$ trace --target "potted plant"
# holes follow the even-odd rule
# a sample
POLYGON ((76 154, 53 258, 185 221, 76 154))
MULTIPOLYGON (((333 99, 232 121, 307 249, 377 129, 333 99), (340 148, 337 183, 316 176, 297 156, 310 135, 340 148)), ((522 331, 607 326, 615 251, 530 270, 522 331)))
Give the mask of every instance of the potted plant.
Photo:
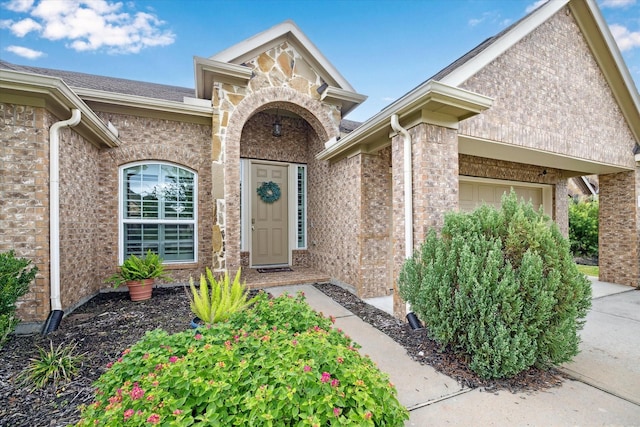
POLYGON ((112 284, 115 289, 124 283, 128 286, 130 297, 132 301, 140 301, 150 299, 152 294, 152 290, 155 279, 172 280, 165 272, 162 260, 158 255, 149 250, 144 257, 138 257, 133 254, 126 258, 124 262, 120 267, 120 271, 107 279, 107 282, 112 284))
POLYGON ((206 267, 206 275, 201 273, 199 291, 196 287, 192 278, 190 278, 190 283, 191 293, 189 294, 191 310, 196 317, 192 322, 192 327, 196 327, 203 323, 214 323, 226 320, 232 314, 243 309, 252 304, 255 298, 248 300, 248 295, 245 284, 240 282, 240 268, 231 284, 227 271, 220 280, 216 279, 210 269, 206 267))

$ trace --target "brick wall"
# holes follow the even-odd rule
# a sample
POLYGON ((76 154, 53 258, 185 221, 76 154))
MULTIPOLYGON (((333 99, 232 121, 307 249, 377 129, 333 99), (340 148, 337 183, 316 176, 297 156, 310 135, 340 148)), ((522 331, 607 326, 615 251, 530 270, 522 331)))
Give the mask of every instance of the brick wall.
POLYGON ((20 105, 0 103, 0 172, 0 252, 15 250, 16 256, 30 259, 39 269, 35 282, 31 286, 30 291, 18 301, 18 316, 24 321, 36 321, 44 319, 49 313, 48 289, 49 285, 49 180, 48 176, 49 160, 48 127, 57 120, 44 109, 20 105))
POLYGON ((640 218, 637 206, 638 189, 640 189, 640 169, 633 172, 599 175, 600 190, 599 197, 599 236, 600 280, 638 287, 640 283, 640 254, 639 250, 640 230, 640 218))
POLYGON ((120 147, 101 151, 99 162, 100 197, 102 201, 98 214, 101 239, 96 243, 97 251, 100 255, 96 274, 103 279, 114 273, 118 264, 118 199, 119 195, 118 184, 119 167, 132 162, 148 160, 155 160, 168 162, 194 170, 198 177, 198 263, 169 265, 170 273, 176 282, 187 281, 190 276, 198 277, 205 267, 212 267, 213 230, 217 225, 216 207, 211 195, 215 186, 221 186, 222 182, 212 182, 211 163, 211 127, 206 125, 112 113, 98 113, 104 121, 111 121, 118 130, 122 143, 120 147))
POLYGON ((494 98, 493 106, 482 114, 461 122, 460 133, 521 146, 624 167, 635 167, 631 153, 634 143, 634 138, 624 119, 609 87, 577 25, 566 7, 467 81, 460 87, 494 98))

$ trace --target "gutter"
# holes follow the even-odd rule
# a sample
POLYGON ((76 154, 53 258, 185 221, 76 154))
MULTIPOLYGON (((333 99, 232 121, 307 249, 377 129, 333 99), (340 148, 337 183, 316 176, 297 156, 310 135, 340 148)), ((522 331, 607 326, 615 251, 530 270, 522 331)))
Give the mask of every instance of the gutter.
POLYGON ((42 329, 42 335, 49 334, 57 329, 62 319, 64 313, 62 309, 60 295, 60 226, 59 210, 60 206, 59 194, 60 190, 59 185, 59 159, 60 129, 68 127, 73 127, 79 124, 81 119, 82 115, 79 109, 74 108, 70 119, 57 122, 52 125, 49 130, 50 154, 50 182, 49 186, 50 196, 50 289, 51 311, 42 329))
POLYGON ((410 258, 413 253, 413 216, 412 189, 413 185, 412 180, 412 139, 408 131, 399 125, 399 118, 397 114, 391 115, 391 126, 394 131, 399 133, 404 137, 403 146, 403 170, 404 192, 405 224, 405 258, 410 258))

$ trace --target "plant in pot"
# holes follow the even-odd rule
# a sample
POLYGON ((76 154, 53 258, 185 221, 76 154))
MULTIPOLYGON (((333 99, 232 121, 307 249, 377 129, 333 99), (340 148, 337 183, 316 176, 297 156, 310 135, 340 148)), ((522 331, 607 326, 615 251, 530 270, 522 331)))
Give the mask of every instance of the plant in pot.
POLYGON ((255 298, 249 299, 245 284, 240 282, 241 271, 239 269, 232 283, 227 271, 220 280, 216 279, 210 269, 206 267, 206 275, 201 273, 199 289, 195 286, 193 278, 190 278, 190 285, 191 293, 189 294, 191 310, 196 317, 193 321, 191 325, 195 328, 203 324, 211 324, 229 319, 230 315, 243 309, 252 304, 255 298))
POLYGON ((124 262, 120 267, 120 271, 107 279, 107 283, 111 283, 114 288, 118 288, 120 285, 124 284, 128 285, 130 297, 132 301, 143 301, 151 298, 153 285, 156 279, 165 280, 171 280, 171 277, 166 274, 162 259, 150 250, 144 256, 138 257, 133 254, 126 258, 124 262))

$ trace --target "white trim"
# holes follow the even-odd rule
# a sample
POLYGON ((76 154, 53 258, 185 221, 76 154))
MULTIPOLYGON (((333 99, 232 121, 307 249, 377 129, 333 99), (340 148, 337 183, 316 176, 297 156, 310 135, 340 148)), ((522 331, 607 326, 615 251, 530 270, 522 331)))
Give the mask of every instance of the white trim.
MULTIPOLYGON (((194 204, 193 209, 195 217, 191 220, 161 220, 162 224, 192 224, 194 229, 194 260, 166 261, 162 263, 169 265, 189 264, 198 262, 198 226, 199 222, 198 213, 198 175, 197 171, 183 165, 171 162, 161 161, 146 160, 127 163, 120 166, 118 170, 118 253, 119 266, 124 263, 124 226, 125 222, 124 217, 124 204, 123 189, 124 185, 123 178, 123 170, 140 165, 147 165, 154 164, 165 165, 185 170, 194 174, 194 195, 193 193, 194 204)), ((133 219, 127 219, 126 223, 139 224, 158 224, 159 220, 133 219)))
POLYGON ((256 55, 285 40, 292 42, 299 51, 308 55, 307 60, 312 60, 319 67, 318 72, 326 77, 331 78, 338 87, 347 91, 356 92, 350 84, 300 29, 292 20, 287 20, 262 32, 236 44, 210 57, 211 60, 230 63, 231 62, 239 64, 256 55))
POLYGON ((290 163, 290 176, 292 176, 289 183, 290 189, 294 189, 289 194, 294 194, 292 206, 290 204, 290 214, 292 214, 296 221, 290 221, 290 233, 292 229, 294 231, 289 235, 293 235, 291 246, 292 250, 308 250, 308 232, 305 233, 305 245, 302 247, 298 247, 298 211, 297 213, 298 205, 298 168, 300 167, 304 168, 304 174, 305 178, 303 191, 305 195, 304 218, 304 226, 307 230, 308 204, 308 191, 307 187, 308 179, 307 173, 309 172, 306 164, 290 163))
POLYGON ((249 212, 251 208, 251 201, 248 190, 250 183, 251 159, 241 158, 240 161, 240 179, 241 183, 240 206, 241 236, 241 245, 240 250, 246 252, 251 252, 250 228, 251 228, 249 212))
POLYGON ((475 177, 463 175, 459 175, 459 182, 474 182, 522 187, 538 188, 542 190, 542 204, 544 213, 553 219, 553 192, 554 186, 549 184, 532 183, 528 182, 507 180, 488 178, 475 177))

